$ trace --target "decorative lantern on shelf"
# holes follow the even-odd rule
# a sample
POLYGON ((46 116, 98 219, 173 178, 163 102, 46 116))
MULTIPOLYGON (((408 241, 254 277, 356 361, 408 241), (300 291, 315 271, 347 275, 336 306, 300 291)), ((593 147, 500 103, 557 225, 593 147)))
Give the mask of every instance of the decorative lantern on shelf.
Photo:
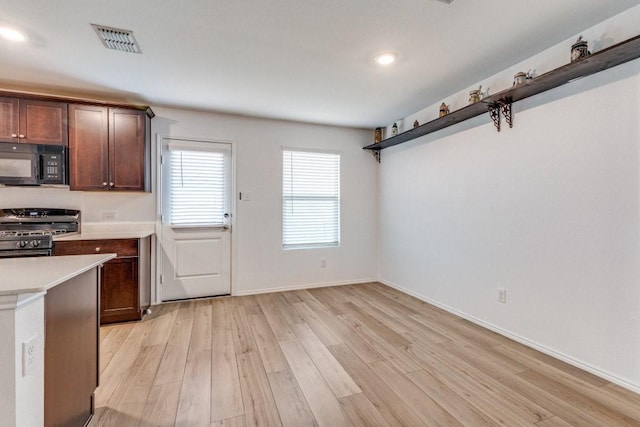
POLYGON ((383 138, 382 133, 382 128, 379 127, 375 129, 374 134, 374 143, 378 143, 382 141, 383 138))
POLYGON ((447 106, 444 102, 443 102, 440 107, 439 112, 439 117, 442 117, 450 113, 448 104, 447 106))
POLYGON ((528 78, 528 74, 523 72, 519 72, 514 75, 513 87, 514 86, 518 86, 524 83, 525 83, 528 78))
POLYGON ((588 49, 588 42, 583 39, 582 35, 580 35, 576 42, 572 45, 571 50, 571 62, 573 62, 591 55, 588 49))
POLYGON ((469 96, 469 104, 473 104, 481 101, 483 95, 482 92, 482 85, 480 85, 479 89, 474 90, 470 91, 469 96))

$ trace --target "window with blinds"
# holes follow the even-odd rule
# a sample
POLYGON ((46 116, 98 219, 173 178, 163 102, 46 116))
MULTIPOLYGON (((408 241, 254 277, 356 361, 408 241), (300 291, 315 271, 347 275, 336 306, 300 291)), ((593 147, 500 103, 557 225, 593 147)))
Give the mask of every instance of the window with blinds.
POLYGON ((335 153, 283 150, 283 247, 288 248, 336 246, 340 243, 340 155, 335 153))
POLYGON ((220 226, 224 225, 225 201, 225 153, 221 151, 191 149, 180 146, 169 145, 170 159, 170 179, 169 186, 170 224, 181 226, 220 226))

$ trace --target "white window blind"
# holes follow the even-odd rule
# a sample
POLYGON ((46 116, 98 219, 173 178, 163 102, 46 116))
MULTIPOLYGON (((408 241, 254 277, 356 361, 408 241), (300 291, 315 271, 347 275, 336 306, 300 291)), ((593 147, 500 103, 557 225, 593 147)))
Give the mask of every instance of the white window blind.
POLYGON ((340 239, 340 154, 330 153, 283 150, 283 247, 288 248, 322 246, 338 246, 340 239))
POLYGON ((169 194, 170 210, 170 221, 172 225, 193 226, 220 226, 224 224, 225 204, 225 153, 221 151, 190 149, 178 145, 170 147, 170 190, 169 194))

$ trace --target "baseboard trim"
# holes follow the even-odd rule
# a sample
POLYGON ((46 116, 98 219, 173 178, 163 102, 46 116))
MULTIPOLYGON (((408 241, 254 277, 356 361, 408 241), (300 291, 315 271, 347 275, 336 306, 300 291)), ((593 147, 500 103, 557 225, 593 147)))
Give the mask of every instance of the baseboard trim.
POLYGON ((426 297, 413 291, 406 289, 396 284, 386 280, 378 279, 379 282, 406 294, 410 295, 420 300, 437 307, 487 329, 560 360, 604 379, 636 393, 640 393, 640 385, 636 384, 625 379, 587 364, 536 342, 489 323, 432 299, 426 297))
POLYGON ((241 296, 254 295, 287 291, 300 290, 336 286, 341 286, 355 284, 369 283, 379 281, 373 277, 368 279, 362 279, 332 282, 287 286, 272 288, 266 288, 254 290, 242 291, 233 291, 231 296, 241 296))

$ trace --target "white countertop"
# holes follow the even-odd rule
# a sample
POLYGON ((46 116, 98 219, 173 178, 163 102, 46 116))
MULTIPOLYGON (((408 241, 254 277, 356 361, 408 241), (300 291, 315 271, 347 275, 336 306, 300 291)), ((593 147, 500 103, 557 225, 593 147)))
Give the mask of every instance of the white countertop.
POLYGON ((155 231, 155 223, 134 222, 130 223, 124 222, 113 222, 111 223, 83 223, 81 226, 81 233, 77 234, 54 236, 54 241, 96 240, 111 239, 141 239, 153 235, 155 231))
POLYGON ((47 257, 28 257, 0 259, 0 296, 7 295, 15 295, 42 292, 50 289, 115 257, 115 254, 101 254, 97 255, 82 255, 47 257))
POLYGON ((126 231, 110 232, 106 231, 100 232, 82 232, 78 234, 60 235, 54 236, 53 241, 65 241, 88 240, 122 239, 138 239, 145 238, 155 233, 153 231, 145 230, 132 230, 130 231, 126 231))

